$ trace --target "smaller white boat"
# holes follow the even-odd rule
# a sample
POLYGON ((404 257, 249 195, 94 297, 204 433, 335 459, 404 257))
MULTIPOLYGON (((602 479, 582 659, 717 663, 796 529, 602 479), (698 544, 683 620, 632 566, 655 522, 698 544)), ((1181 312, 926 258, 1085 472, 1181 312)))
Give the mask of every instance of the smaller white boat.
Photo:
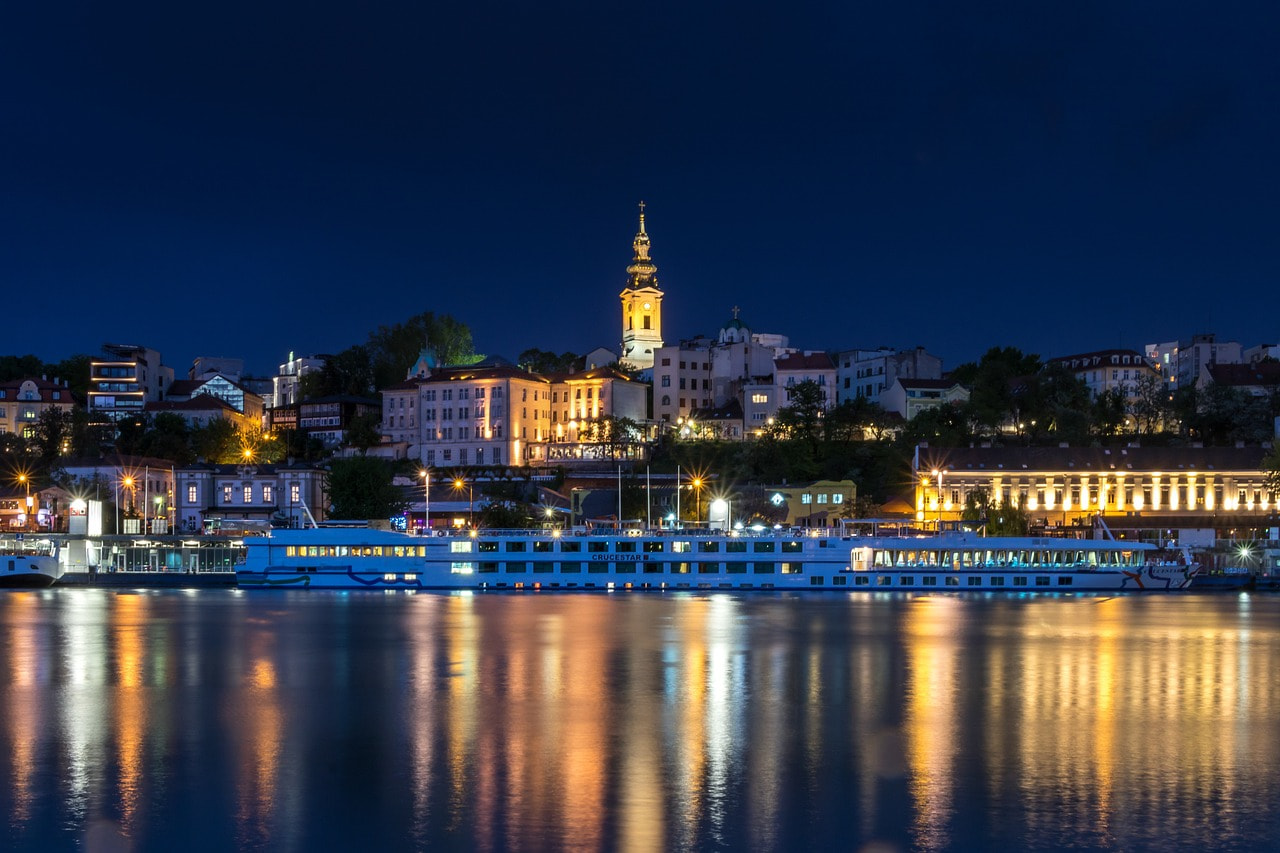
POLYGON ((59 557, 59 544, 49 539, 33 539, 19 534, 18 536, 0 538, 0 588, 35 588, 50 587, 61 577, 63 570, 59 557))

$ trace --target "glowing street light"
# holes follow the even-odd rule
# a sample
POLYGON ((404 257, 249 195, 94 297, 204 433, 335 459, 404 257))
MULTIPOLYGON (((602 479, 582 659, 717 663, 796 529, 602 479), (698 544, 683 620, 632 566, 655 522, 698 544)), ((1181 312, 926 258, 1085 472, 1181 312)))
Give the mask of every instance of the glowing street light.
POLYGON ((467 487, 469 496, 468 503, 468 522, 470 527, 474 529, 474 509, 473 505, 474 489, 474 483, 466 481, 461 477, 457 477, 454 481, 453 485, 455 490, 461 490, 464 486, 467 487))
POLYGON ((431 528, 430 523, 429 470, 425 468, 420 471, 420 475, 424 481, 424 533, 430 535, 431 528))

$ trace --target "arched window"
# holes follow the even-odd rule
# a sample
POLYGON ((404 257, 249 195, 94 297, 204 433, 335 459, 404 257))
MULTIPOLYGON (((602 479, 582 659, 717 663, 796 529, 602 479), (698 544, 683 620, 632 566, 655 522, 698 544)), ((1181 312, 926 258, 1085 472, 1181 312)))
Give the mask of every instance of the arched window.
POLYGON ((662 398, 662 405, 667 406, 671 405, 671 399, 669 395, 664 395, 662 398))

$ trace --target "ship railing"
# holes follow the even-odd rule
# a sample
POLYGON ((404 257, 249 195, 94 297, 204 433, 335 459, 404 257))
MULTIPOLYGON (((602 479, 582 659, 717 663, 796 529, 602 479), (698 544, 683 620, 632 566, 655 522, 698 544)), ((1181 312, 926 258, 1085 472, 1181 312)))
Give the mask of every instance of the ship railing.
POLYGON ((585 537, 609 537, 621 539, 648 537, 657 537, 668 539, 706 538, 710 537, 727 538, 762 539, 850 538, 849 534, 838 528, 804 528, 788 527, 779 529, 767 528, 758 531, 748 528, 737 530, 711 530, 703 528, 655 528, 650 530, 632 529, 595 529, 583 527, 553 529, 533 528, 503 529, 499 528, 461 529, 450 530, 441 538, 464 539, 476 536, 521 538, 543 538, 557 535, 564 538, 585 537))

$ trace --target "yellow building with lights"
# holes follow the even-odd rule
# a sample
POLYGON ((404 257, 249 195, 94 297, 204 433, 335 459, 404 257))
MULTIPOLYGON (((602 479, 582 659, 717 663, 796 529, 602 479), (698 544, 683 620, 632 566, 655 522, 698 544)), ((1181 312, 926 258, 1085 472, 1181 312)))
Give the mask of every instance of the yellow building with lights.
POLYGON ((1262 538, 1277 524, 1277 497, 1268 492, 1261 464, 1267 449, 1260 447, 1146 447, 1092 448, 1054 447, 992 447, 936 448, 919 445, 914 460, 916 519, 927 524, 959 520, 969 496, 984 492, 992 505, 1019 508, 1029 515, 1033 528, 1050 529, 1089 527, 1099 515, 1111 529, 1215 529, 1220 536, 1262 538))
POLYGON ((648 369, 653 367, 655 352, 663 346, 661 323, 661 306, 663 295, 656 276, 657 268, 650 256, 650 241, 645 225, 644 202, 640 202, 639 229, 633 240, 633 260, 627 268, 628 282, 620 294, 622 313, 622 342, 621 361, 635 368, 648 369))

